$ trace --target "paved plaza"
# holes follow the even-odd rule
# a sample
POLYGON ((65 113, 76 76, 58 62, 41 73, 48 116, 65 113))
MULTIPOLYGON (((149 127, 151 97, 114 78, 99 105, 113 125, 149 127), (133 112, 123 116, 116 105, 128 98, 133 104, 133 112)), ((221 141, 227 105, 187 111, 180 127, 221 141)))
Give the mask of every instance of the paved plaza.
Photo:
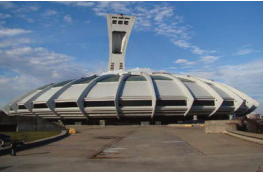
POLYGON ((138 127, 134 126, 110 126, 106 127, 90 126, 72 126, 79 132, 59 141, 40 147, 19 152, 17 157, 8 156, 0 156, 0 171, 97 171, 263 171, 263 145, 256 144, 232 137, 225 134, 205 134, 202 127, 185 128, 161 126, 138 127))

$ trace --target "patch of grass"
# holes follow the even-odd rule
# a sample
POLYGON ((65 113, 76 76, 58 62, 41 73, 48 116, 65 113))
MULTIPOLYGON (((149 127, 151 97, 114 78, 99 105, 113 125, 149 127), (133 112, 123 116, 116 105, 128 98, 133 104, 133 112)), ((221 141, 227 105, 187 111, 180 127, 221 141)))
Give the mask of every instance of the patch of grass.
POLYGON ((51 137, 57 135, 61 133, 61 131, 45 131, 41 132, 0 132, 0 133, 8 135, 11 137, 11 140, 17 138, 15 139, 22 140, 23 140, 24 136, 26 136, 27 137, 29 142, 37 140, 46 138, 51 137))

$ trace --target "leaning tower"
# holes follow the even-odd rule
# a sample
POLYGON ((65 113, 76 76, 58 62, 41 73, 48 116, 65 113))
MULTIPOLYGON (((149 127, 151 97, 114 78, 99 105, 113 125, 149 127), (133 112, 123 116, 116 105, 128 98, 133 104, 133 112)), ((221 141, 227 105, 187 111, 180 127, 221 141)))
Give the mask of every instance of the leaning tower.
POLYGON ((133 27, 135 21, 135 17, 133 16, 116 15, 108 14, 107 17, 108 32, 109 38, 109 58, 108 71, 126 70, 125 69, 125 58, 126 50, 130 34, 133 27))

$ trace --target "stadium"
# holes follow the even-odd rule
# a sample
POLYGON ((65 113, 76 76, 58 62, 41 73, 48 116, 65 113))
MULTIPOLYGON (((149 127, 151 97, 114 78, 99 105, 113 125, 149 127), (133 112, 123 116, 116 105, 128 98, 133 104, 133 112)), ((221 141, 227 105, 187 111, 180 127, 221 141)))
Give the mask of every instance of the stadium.
POLYGON ((107 19, 109 39, 109 60, 108 71, 98 75, 96 74, 89 76, 76 79, 72 79, 58 83, 45 85, 29 92, 15 99, 6 105, 3 110, 8 116, 36 116, 55 121, 61 120, 69 124, 73 123, 90 124, 99 124, 101 120, 109 124, 137 124, 143 122, 148 122, 151 124, 166 124, 189 120, 196 116, 201 120, 214 119, 228 119, 229 115, 244 116, 254 111, 259 105, 259 103, 247 95, 230 86, 214 81, 198 77, 186 75, 179 75, 163 72, 155 72, 149 69, 141 69, 125 70, 125 55, 128 42, 135 20, 135 16, 113 15, 108 14, 107 19))

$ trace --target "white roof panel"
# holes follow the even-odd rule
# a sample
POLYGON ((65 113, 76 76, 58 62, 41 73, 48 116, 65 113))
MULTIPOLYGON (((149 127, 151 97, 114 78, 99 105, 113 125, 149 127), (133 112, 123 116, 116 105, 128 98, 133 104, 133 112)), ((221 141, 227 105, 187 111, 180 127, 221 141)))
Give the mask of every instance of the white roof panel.
POLYGON ((190 91, 193 95, 194 97, 198 99, 198 98, 202 99, 201 98, 213 99, 214 97, 207 91, 202 87, 198 85, 194 82, 184 82, 184 84, 188 87, 190 91))
POLYGON ((36 95, 43 90, 36 90, 36 91, 32 93, 19 102, 19 103, 23 104, 36 95))
POLYGON ((224 99, 234 99, 224 91, 217 87, 213 85, 209 85, 224 99))
POLYGON ((178 86, 171 80, 172 81, 166 80, 157 80, 153 81, 155 89, 155 90, 157 97, 162 96, 181 97, 185 97, 185 96, 179 86, 178 86))
POLYGON ((125 81, 123 85, 120 92, 120 97, 151 97, 150 89, 147 81, 125 81))
POLYGON ((59 91, 62 87, 54 87, 50 89, 44 93, 35 100, 37 102, 45 102, 49 100, 53 95, 59 91))
POLYGON ((73 85, 62 93, 56 100, 77 100, 88 85, 89 84, 75 84, 77 85, 73 85))
POLYGON ((115 97, 118 86, 118 82, 99 82, 101 83, 97 83, 91 90, 88 94, 86 98, 88 99, 95 98, 110 98, 115 97))

